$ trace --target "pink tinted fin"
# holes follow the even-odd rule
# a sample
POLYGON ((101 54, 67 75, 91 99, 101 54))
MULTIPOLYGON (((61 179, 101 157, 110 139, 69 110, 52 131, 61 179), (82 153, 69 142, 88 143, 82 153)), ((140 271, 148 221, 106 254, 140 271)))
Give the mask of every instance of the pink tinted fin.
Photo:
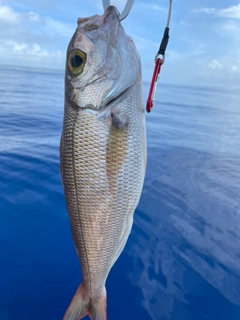
POLYGON ((77 290, 65 314, 63 320, 78 320, 83 318, 88 312, 90 301, 90 299, 86 297, 84 297, 84 290, 82 286, 83 285, 80 285, 77 290))
POLYGON ((63 320, 79 320, 86 316, 88 313, 92 320, 105 320, 107 319, 106 314, 106 294, 105 294, 98 299, 92 299, 85 295, 85 293, 84 289, 81 284, 77 290, 64 316, 63 320))
POLYGON ((91 302, 90 307, 88 312, 91 319, 94 320, 105 320, 107 319, 106 308, 106 295, 105 295, 96 300, 94 299, 91 300, 91 302))

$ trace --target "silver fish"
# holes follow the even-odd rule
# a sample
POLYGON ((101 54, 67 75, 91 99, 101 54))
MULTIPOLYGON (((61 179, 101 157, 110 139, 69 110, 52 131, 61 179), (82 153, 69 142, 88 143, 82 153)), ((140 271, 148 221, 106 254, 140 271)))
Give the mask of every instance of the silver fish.
POLYGON ((106 295, 105 282, 110 270, 124 248, 132 227, 134 211, 139 201, 145 176, 146 160, 145 118, 144 114, 142 90, 141 67, 140 59, 132 39, 126 35, 119 21, 119 11, 111 5, 105 12, 103 16, 96 15, 91 17, 78 19, 78 26, 68 46, 65 77, 65 104, 63 129, 60 147, 60 164, 65 196, 74 244, 80 261, 82 273, 82 282, 78 288, 64 316, 64 320, 76 320, 81 319, 87 314, 94 320, 106 320, 106 295))

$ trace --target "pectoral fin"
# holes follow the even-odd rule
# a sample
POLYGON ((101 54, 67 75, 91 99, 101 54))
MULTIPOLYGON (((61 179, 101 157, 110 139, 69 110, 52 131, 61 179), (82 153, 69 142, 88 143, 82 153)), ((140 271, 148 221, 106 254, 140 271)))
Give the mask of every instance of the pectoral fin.
POLYGON ((112 120, 112 124, 117 128, 115 129, 123 130, 127 129, 128 125, 127 117, 126 114, 122 113, 121 113, 117 111, 116 112, 112 111, 111 116, 112 120))

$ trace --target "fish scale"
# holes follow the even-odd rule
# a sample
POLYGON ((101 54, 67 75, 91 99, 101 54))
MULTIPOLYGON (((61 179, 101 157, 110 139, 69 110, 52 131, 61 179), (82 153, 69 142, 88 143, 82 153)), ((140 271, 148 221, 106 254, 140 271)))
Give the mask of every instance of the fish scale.
MULTIPOLYGON (((77 320, 83 317, 88 313, 93 320, 106 320, 106 296, 105 283, 110 270, 124 248, 132 226, 134 211, 139 201, 145 174, 146 160, 145 123, 142 92, 140 60, 133 43, 125 34, 118 20, 118 13, 114 7, 109 7, 103 17, 94 15, 94 21, 99 20, 99 31, 102 36, 104 29, 111 26, 111 35, 106 34, 107 38, 100 40, 108 42, 107 49, 97 53, 96 72, 88 72, 88 68, 94 68, 94 57, 93 34, 90 38, 90 44, 86 44, 86 51, 90 50, 83 73, 78 77, 72 77, 66 68, 65 89, 65 101, 64 122, 61 143, 61 170, 65 196, 73 240, 80 261, 82 273, 82 283, 79 287, 65 315, 63 320, 77 320), (122 75, 122 82, 119 84, 114 72, 115 65, 108 66, 114 60, 106 61, 105 51, 108 57, 118 57, 120 65, 127 58, 132 60, 132 68, 126 76, 122 75), (108 69, 107 74, 97 80, 95 78, 86 85, 86 77, 97 74, 99 66, 103 70, 108 69), (84 93, 89 94, 92 89, 92 95, 89 99, 90 103, 82 106, 88 99, 84 93), (101 99, 109 102, 103 107, 97 106, 101 99), (119 46, 115 44, 119 37, 119 46), (107 39, 114 36, 116 39, 107 39), (113 77, 109 78, 113 71, 113 77), (127 52, 129 56, 125 57, 127 52)), ((90 28, 86 32, 81 23, 69 45, 69 53, 77 48, 79 39, 86 41, 90 28), (79 37, 78 32, 84 33, 84 37, 79 37)), ((97 36, 96 41, 97 45, 95 49, 105 47, 104 43, 100 44, 97 36)), ((79 48, 84 49, 84 42, 80 42, 79 48)), ((129 60, 125 67, 130 65, 129 60)), ((121 76, 120 70, 119 65, 118 72, 121 76)))

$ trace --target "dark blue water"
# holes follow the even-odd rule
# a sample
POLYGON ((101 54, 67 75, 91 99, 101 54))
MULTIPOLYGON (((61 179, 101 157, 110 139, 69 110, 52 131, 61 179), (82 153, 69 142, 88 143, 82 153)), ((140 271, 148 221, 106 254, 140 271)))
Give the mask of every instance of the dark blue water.
MULTIPOLYGON (((240 207, 239 203, 240 185, 240 99, 239 90, 227 88, 168 86, 162 84, 158 89, 158 98, 152 113, 147 116, 148 150, 148 162, 146 178, 140 203, 136 211, 133 229, 125 250, 111 271, 107 282, 108 300, 108 319, 181 320, 240 320, 240 207)), ((0 78, 0 320, 60 320, 81 280, 80 271, 71 236, 59 174, 59 162, 58 149, 62 123, 63 107, 63 74, 11 69, 0 69, 0 78)), ((145 97, 148 88, 144 85, 145 97)))

